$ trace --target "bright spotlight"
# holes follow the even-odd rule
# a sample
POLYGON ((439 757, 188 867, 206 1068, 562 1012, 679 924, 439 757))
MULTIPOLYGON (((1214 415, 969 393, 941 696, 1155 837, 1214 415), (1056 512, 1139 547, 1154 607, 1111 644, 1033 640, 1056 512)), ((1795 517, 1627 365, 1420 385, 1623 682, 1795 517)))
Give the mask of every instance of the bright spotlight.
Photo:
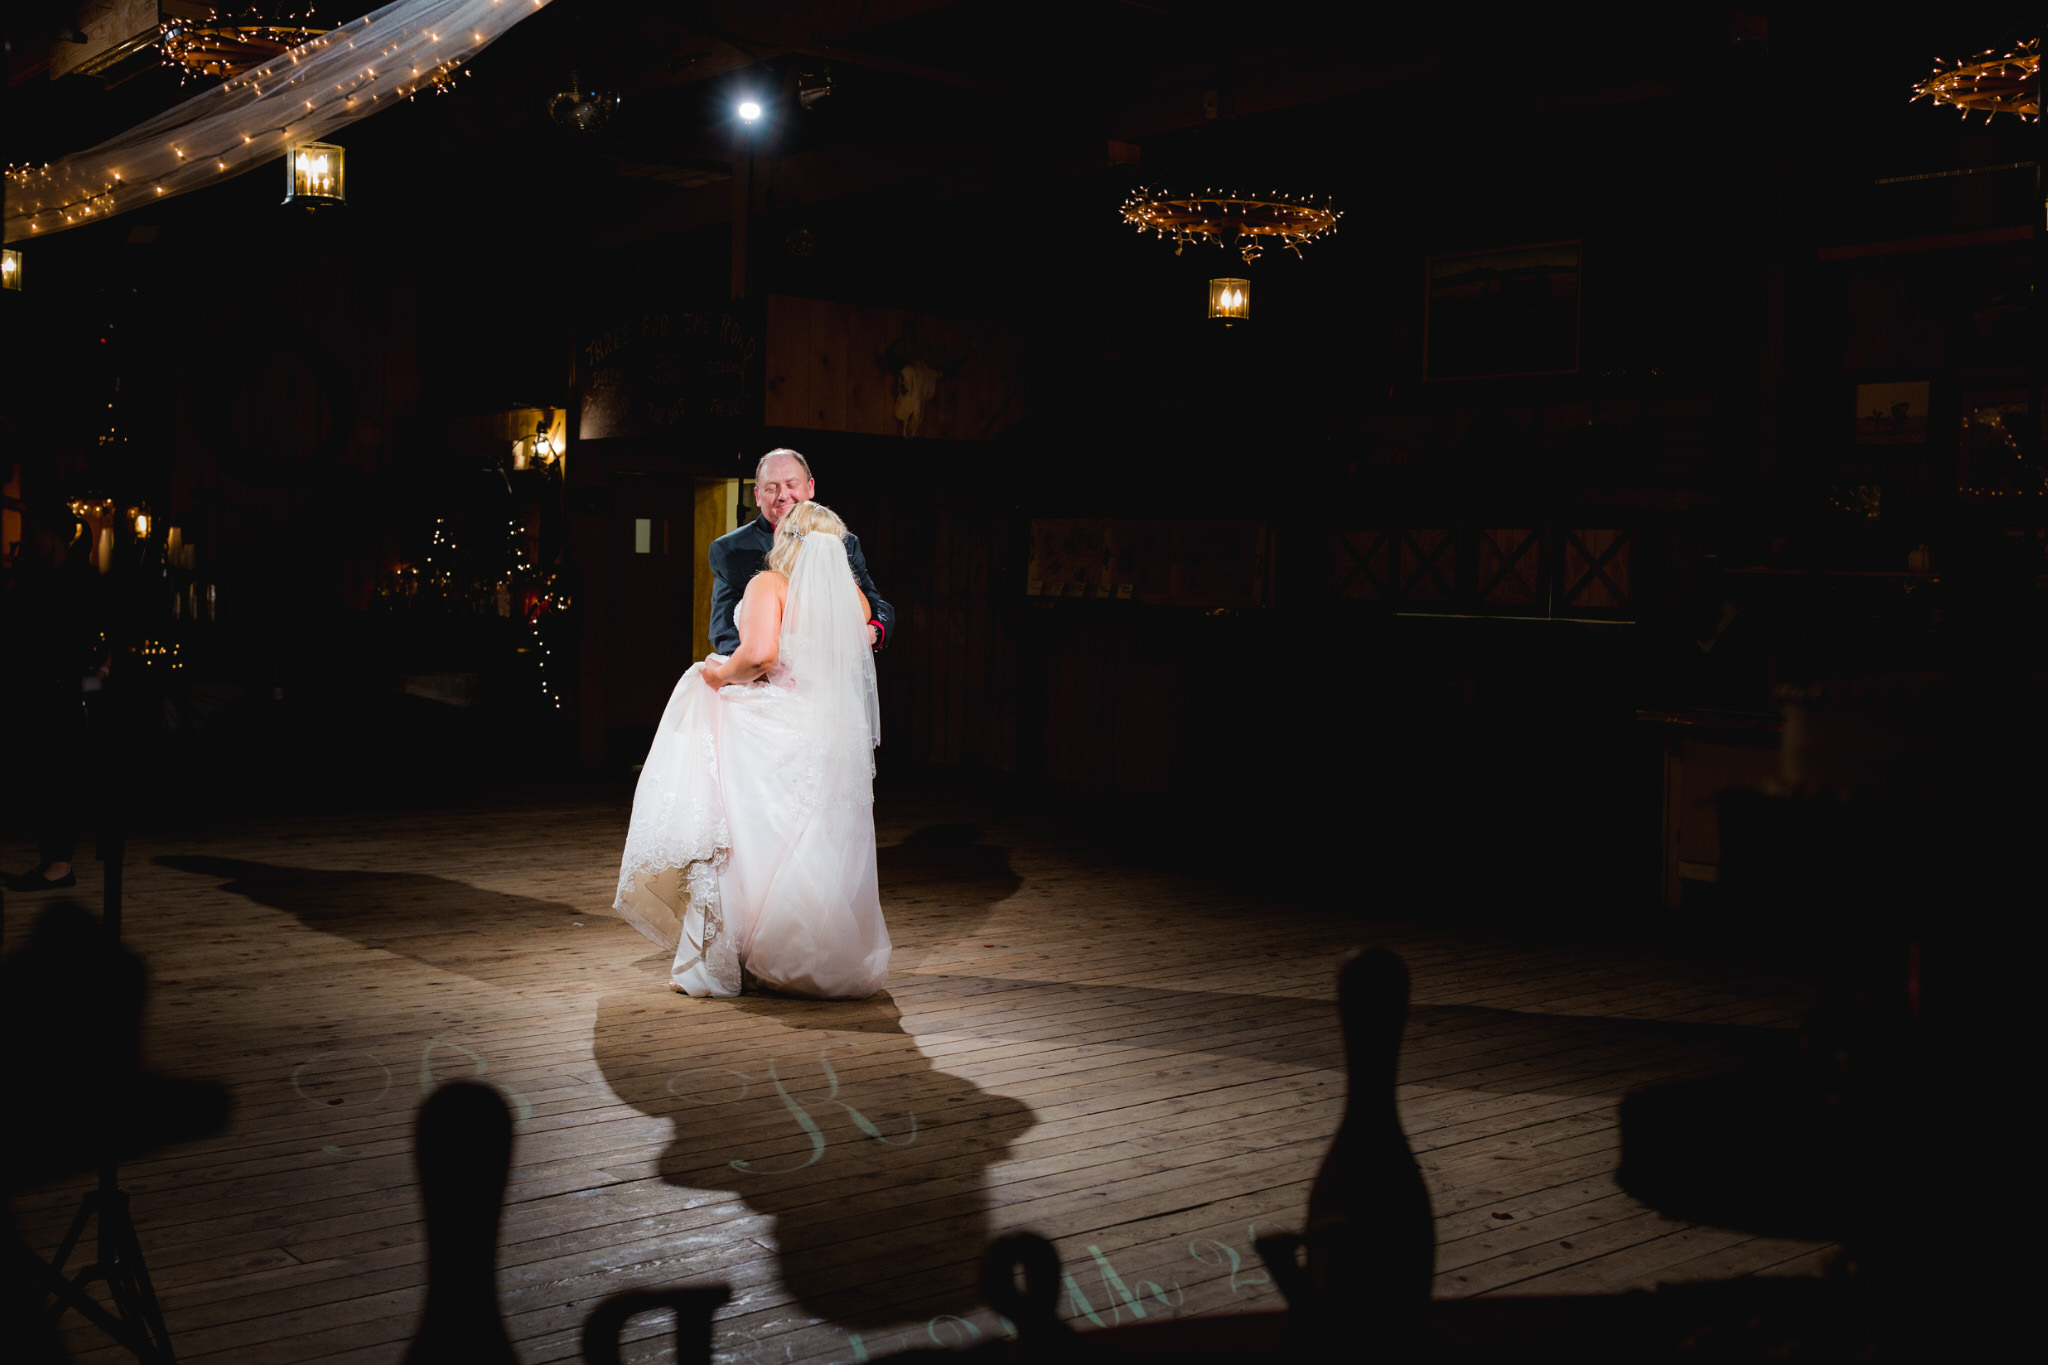
POLYGON ((751 123, 758 121, 763 111, 761 104, 753 100, 744 100, 737 107, 737 113, 744 122, 751 123))

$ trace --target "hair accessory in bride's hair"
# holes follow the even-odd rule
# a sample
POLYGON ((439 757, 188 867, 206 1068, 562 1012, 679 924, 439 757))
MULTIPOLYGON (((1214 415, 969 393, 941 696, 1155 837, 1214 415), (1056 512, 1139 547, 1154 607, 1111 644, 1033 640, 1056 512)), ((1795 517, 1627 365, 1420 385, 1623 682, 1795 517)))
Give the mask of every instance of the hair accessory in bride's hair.
POLYGON ((789 538, 799 541, 804 538, 805 533, 802 529, 791 527, 786 532, 789 538))

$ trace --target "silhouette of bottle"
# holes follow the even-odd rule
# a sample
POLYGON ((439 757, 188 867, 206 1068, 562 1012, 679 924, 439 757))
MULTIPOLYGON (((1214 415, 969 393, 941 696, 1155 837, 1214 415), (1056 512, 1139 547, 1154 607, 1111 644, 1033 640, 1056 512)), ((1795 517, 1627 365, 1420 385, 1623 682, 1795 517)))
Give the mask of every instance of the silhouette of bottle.
POLYGON ((495 1291, 495 1256, 511 1153, 512 1121, 505 1103, 494 1089, 479 1084, 452 1083, 443 1086, 422 1106, 417 1123, 416 1154, 429 1243, 427 1302, 420 1326, 405 1359, 408 1365, 517 1365, 498 1307, 495 1291))
POLYGON ((1426 1314, 1434 1273, 1434 1222, 1426 1186, 1400 1125, 1395 1099, 1398 1054, 1408 1008, 1409 978, 1403 961, 1390 950, 1375 947, 1347 962, 1339 977, 1340 1010, 1347 1055, 1348 1087, 1345 1114, 1311 1190, 1303 1235, 1259 1238, 1258 1249, 1290 1303, 1290 1351, 1325 1352, 1362 1339, 1397 1350, 1411 1343, 1426 1314))

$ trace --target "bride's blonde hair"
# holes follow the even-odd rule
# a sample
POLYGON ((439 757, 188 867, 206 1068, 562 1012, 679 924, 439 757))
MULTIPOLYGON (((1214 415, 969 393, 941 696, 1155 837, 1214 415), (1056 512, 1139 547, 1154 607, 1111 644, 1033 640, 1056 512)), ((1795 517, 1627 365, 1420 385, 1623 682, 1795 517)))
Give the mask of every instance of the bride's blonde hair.
POLYGON ((790 509, 776 529, 773 545, 766 558, 766 567, 789 577, 801 550, 804 538, 812 534, 822 534, 844 539, 847 529, 842 519, 828 507, 815 502, 800 502, 790 509))

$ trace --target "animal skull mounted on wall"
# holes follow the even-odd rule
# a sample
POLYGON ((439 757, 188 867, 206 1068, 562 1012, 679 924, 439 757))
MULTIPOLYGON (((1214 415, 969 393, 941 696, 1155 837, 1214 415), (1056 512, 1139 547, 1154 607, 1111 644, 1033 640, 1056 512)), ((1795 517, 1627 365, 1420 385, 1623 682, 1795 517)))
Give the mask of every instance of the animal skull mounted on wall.
POLYGON ((902 435, 908 438, 918 434, 925 406, 935 395, 940 382, 958 372, 973 349, 971 343, 949 347, 928 344, 921 341, 914 321, 907 324, 903 333, 877 356, 877 364, 897 377, 898 391, 894 412, 902 435))
POLYGON ((903 365, 897 373, 900 390, 893 412, 900 424, 904 437, 915 437, 920 422, 924 403, 933 397, 943 372, 921 361, 912 361, 903 365))

